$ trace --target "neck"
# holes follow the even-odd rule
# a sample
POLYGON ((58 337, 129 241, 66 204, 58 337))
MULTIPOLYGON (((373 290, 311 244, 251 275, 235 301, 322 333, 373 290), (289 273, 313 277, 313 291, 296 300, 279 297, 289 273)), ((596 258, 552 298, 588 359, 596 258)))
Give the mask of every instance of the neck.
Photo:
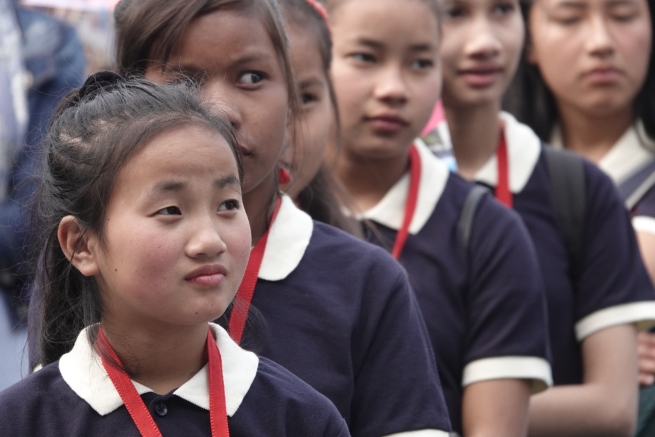
POLYGON ((158 394, 165 394, 179 387, 192 378, 207 363, 206 346, 208 324, 203 324, 187 327, 154 325, 146 326, 138 323, 127 323, 123 320, 118 324, 110 317, 105 317, 101 323, 103 332, 124 366, 131 374, 134 380, 148 387, 158 394))
POLYGON ((475 175, 496 152, 498 145, 500 133, 500 126, 499 117, 500 105, 495 103, 483 106, 456 108, 445 108, 445 112, 451 137, 459 174, 469 180, 473 180, 475 175))
POLYGON ((407 147, 400 155, 382 159, 372 159, 355 155, 347 152, 344 148, 338 156, 335 168, 335 174, 348 191, 352 198, 358 213, 364 212, 374 207, 404 174, 408 170, 409 154, 407 147))
POLYGON ((270 219, 275 208, 277 196, 277 185, 274 178, 275 174, 273 174, 257 186, 243 195, 243 202, 250 223, 253 247, 258 242, 267 230, 269 225, 270 219))
POLYGON ((598 163, 620 138, 631 125, 633 121, 633 112, 631 108, 614 113, 600 116, 586 114, 574 108, 559 104, 559 109, 563 144, 568 149, 580 154, 593 162, 598 163))

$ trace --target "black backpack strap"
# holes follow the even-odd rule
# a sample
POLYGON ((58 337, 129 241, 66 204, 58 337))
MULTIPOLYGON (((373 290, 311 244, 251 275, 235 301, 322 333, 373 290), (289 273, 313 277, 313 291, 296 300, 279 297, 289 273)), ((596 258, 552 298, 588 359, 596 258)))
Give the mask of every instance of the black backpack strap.
POLYGON ((653 159, 635 173, 618 185, 618 191, 627 208, 631 210, 652 187, 655 186, 655 159, 653 159))
POLYGON ((584 232, 584 224, 586 212, 586 187, 584 165, 583 159, 571 152, 564 150, 557 150, 545 145, 543 148, 549 173, 553 204, 560 225, 564 234, 570 260, 572 278, 578 277, 582 253, 584 232))
POLYGON ((463 205, 458 225, 464 248, 468 251, 472 230, 477 208, 484 195, 488 193, 488 189, 476 184, 475 184, 468 194, 463 205))

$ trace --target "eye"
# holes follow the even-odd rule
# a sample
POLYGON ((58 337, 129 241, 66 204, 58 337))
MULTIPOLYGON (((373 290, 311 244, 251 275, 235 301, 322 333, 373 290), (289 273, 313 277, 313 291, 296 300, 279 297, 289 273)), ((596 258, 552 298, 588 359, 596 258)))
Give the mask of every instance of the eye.
POLYGON ((413 61, 411 67, 412 65, 412 68, 420 69, 424 69, 432 67, 434 64, 433 60, 427 59, 419 59, 413 61))
POLYGON ((465 9, 462 7, 456 6, 452 6, 454 7, 446 8, 445 11, 445 17, 450 19, 454 19, 461 18, 465 16, 465 9))
POLYGON ((254 85, 260 82, 265 79, 265 75, 263 73, 254 71, 250 71, 243 74, 239 77, 238 83, 246 85, 254 85))
POLYGON ((495 5, 493 9, 493 13, 499 15, 507 15, 514 11, 516 9, 515 8, 514 4, 510 3, 501 3, 496 5, 495 5))
POLYGON ((181 211, 178 207, 174 206, 170 206, 157 211, 158 216, 159 215, 181 215, 181 211))
POLYGON ((239 200, 231 199, 222 203, 219 206, 218 210, 221 211, 231 211, 238 210, 240 206, 239 200))
POLYGON ((301 95, 302 104, 304 105, 308 105, 319 100, 317 96, 315 94, 307 92, 302 92, 301 95))
POLYGON ((373 55, 366 53, 355 53, 351 55, 352 58, 359 62, 366 63, 372 63, 376 61, 376 59, 373 55))

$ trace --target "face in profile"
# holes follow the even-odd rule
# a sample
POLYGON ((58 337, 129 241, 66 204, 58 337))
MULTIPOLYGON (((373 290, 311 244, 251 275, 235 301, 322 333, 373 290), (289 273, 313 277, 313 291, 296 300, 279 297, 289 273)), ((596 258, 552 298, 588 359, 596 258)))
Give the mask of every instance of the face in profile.
POLYGON ((342 3, 334 10, 331 19, 334 43, 332 73, 341 121, 343 153, 367 159, 388 159, 406 153, 409 146, 427 122, 441 91, 441 74, 439 54, 439 28, 436 14, 425 0, 350 0, 342 3))
POLYGON ((511 81, 519 62, 524 38, 524 27, 518 0, 440 0, 443 13, 443 33, 441 47, 444 81, 443 98, 444 106, 452 108, 485 105, 494 105, 499 107, 502 96, 511 81))
POLYGON ((631 111, 633 101, 644 84, 652 49, 652 25, 646 0, 536 0, 531 9, 529 18, 530 34, 529 61, 538 67, 547 85, 553 93, 561 109, 571 109, 593 116, 608 116, 624 111, 631 111))
POLYGON ((291 22, 286 24, 290 45, 291 61, 301 100, 301 110, 296 127, 294 144, 287 151, 283 159, 283 165, 291 170, 292 181, 281 188, 294 198, 307 186, 316 175, 323 163, 325 151, 334 125, 334 109, 330 94, 327 73, 321 55, 318 39, 310 29, 291 22))

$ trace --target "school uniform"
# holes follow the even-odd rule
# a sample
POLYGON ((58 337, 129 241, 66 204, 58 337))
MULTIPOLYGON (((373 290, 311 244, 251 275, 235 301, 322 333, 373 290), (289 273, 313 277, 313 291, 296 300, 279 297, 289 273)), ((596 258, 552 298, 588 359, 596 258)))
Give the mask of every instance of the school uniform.
MULTIPOLYGON (((632 224, 636 231, 647 232, 655 235, 655 184, 652 180, 655 176, 655 142, 647 134, 641 122, 637 122, 626 131, 598 163, 598 167, 606 173, 617 186, 621 188, 627 201, 627 206, 632 214, 632 224), (635 184, 631 181, 640 181, 635 184), (651 179, 650 183, 645 180, 651 179)), ((557 126, 553 131, 551 142, 554 147, 563 148, 561 129, 557 126)))
POLYGON ((405 272, 385 251, 325 224, 313 221, 309 215, 297 208, 288 196, 284 196, 279 211, 269 230, 268 239, 241 345, 282 365, 332 401, 345 419, 353 436, 374 437, 388 436, 447 436, 450 429, 448 417, 427 334, 405 272))
MULTIPOLYGON (((95 349, 89 343, 86 328, 79 335, 73 349, 58 361, 43 368, 0 394, 0 435, 16 437, 26 436, 98 436, 140 436, 139 432, 112 383, 95 349)), ((219 325, 211 325, 221 356, 230 436, 350 436, 346 424, 330 401, 279 365, 239 348, 219 325)), ((134 385, 163 436, 210 436, 208 374, 207 365, 185 383, 171 393, 160 395, 133 380, 134 385)))
MULTIPOLYGON (((535 253, 526 230, 517 214, 505 208, 487 194, 481 199, 473 222, 471 238, 466 248, 458 227, 464 203, 473 185, 449 171, 446 165, 432 154, 421 140, 414 142, 418 150, 421 166, 417 206, 409 227, 409 235, 399 258, 400 263, 406 268, 429 331, 454 431, 462 433, 461 410, 464 387, 477 382, 499 379, 530 379, 537 391, 552 383, 548 355, 545 298, 535 253)), ((372 242, 387 248, 392 246, 403 221, 410 183, 409 172, 397 182, 377 205, 363 214, 376 229, 369 237, 372 242)))
MULTIPOLYGON (((571 261, 562 229, 552 202, 551 182, 542 143, 534 132, 507 113, 501 113, 507 147, 509 187, 513 196, 513 208, 522 218, 534 242, 543 276, 548 303, 553 376, 555 385, 583 383, 583 370, 581 352, 581 342, 592 334, 609 327, 629 323, 650 324, 655 318, 655 306, 653 289, 640 257, 634 233, 631 227, 629 215, 622 203, 611 180, 593 164, 585 161, 586 207, 582 253, 578 262, 578 275, 574 284, 570 276, 571 261)), ((498 181, 497 158, 493 155, 475 176, 476 182, 494 188, 498 181)))

